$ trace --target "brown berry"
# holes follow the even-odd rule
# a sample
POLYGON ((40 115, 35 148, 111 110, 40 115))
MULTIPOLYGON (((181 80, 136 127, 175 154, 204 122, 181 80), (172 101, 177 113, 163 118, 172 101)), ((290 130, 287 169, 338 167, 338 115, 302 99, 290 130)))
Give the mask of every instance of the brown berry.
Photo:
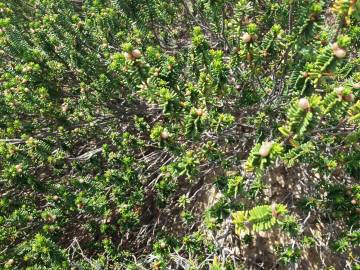
POLYGON ((77 206, 80 210, 81 209, 84 207, 84 204, 82 203, 78 203, 77 206))
POLYGON ((319 18, 315 15, 311 15, 310 18, 311 21, 315 21, 319 18))
POLYGON ((140 58, 142 55, 141 51, 137 49, 134 49, 131 54, 132 54, 132 57, 136 59, 140 58))
POLYGON ((341 97, 342 96, 345 89, 343 88, 345 87, 340 86, 336 88, 335 87, 335 91, 337 95, 341 97))
POLYGON ((298 103, 298 105, 302 110, 306 110, 310 108, 310 105, 308 99, 304 98, 301 98, 298 103))
POLYGON ((308 72, 302 72, 302 76, 305 78, 309 77, 309 76, 308 72))
POLYGON ((201 109, 196 109, 196 112, 197 116, 201 117, 204 113, 204 111, 200 108, 201 109))
POLYGON ((359 90, 360 88, 360 83, 354 83, 352 86, 353 89, 359 90))
POLYGON ((124 54, 123 54, 125 58, 127 61, 131 61, 134 60, 132 54, 127 53, 129 52, 124 52, 124 54))
POLYGON ((338 58, 341 59, 345 57, 346 57, 346 51, 344 49, 340 48, 334 51, 334 55, 338 58))
POLYGON ((19 173, 21 173, 23 171, 22 164, 17 164, 15 167, 16 171, 19 173))
POLYGON ((353 94, 351 94, 344 96, 343 99, 348 102, 350 102, 354 101, 355 98, 353 94))
POLYGON ((5 263, 5 267, 7 268, 11 267, 14 263, 14 259, 10 259, 5 263))
POLYGON ((334 52, 339 49, 340 49, 339 45, 337 43, 333 43, 331 46, 331 47, 334 52))
POLYGON ((51 214, 50 214, 48 218, 48 221, 53 222, 55 221, 57 217, 55 215, 51 214))
POLYGON ((170 136, 168 131, 164 130, 163 132, 162 130, 160 137, 161 135, 161 139, 165 140, 169 138, 169 136, 170 136))
POLYGON ((160 70, 158 69, 157 68, 154 72, 154 76, 157 77, 159 76, 160 70))
POLYGON ((251 42, 252 37, 251 36, 249 33, 244 33, 241 38, 244 43, 248 43, 251 42))
POLYGON ((68 105, 64 103, 65 104, 62 104, 61 108, 62 112, 66 113, 68 110, 68 105))
POLYGON ((259 153, 260 156, 263 157, 267 157, 269 154, 273 144, 272 142, 264 142, 260 148, 259 153))
POLYGON ((240 50, 240 48, 238 47, 233 47, 232 52, 234 53, 238 53, 240 50))

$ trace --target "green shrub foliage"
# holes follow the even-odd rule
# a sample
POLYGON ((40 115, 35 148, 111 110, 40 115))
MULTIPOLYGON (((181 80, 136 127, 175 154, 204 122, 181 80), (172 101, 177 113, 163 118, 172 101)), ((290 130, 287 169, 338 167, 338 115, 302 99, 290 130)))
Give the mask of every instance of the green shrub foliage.
POLYGON ((315 0, 258 1, 238 0, 183 0, 177 1, 139 0, 0 0, 0 269, 46 269, 200 269, 226 270, 245 269, 272 269, 277 264, 289 269, 311 269, 308 265, 317 265, 316 269, 359 269, 360 159, 360 0, 319 1, 315 0), (269 266, 256 240, 268 235, 285 239, 271 244, 269 266), (246 248, 257 248, 253 255, 260 254, 256 261, 247 257, 246 248), (320 259, 308 263, 308 253, 316 253, 320 259))

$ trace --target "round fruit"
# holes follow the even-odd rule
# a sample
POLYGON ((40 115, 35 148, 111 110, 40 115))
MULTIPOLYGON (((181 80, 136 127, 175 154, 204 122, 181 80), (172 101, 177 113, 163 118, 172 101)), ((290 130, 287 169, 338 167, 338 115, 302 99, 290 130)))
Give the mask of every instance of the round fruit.
POLYGON ((14 263, 14 259, 10 259, 5 263, 5 267, 7 268, 11 267, 14 263))
POLYGON ((357 203, 357 202, 354 198, 352 201, 351 199, 351 204, 354 205, 358 204, 357 203))
POLYGON ((201 117, 204 113, 205 112, 201 109, 196 109, 196 112, 197 116, 201 117))
POLYGON ((355 100, 353 99, 355 99, 353 94, 350 94, 345 96, 344 95, 343 99, 348 102, 351 102, 355 100))
POLYGON ((55 221, 57 217, 55 215, 51 214, 50 214, 48 218, 48 219, 50 222, 54 222, 55 221))
POLYGON ((341 86, 336 88, 335 87, 335 91, 338 96, 342 96, 345 89, 343 89, 345 88, 341 86))
POLYGON ((308 72, 302 72, 302 76, 305 78, 309 77, 309 76, 308 72))
POLYGON ((62 112, 66 113, 68 110, 68 105, 67 104, 63 104, 61 107, 62 112))
POLYGON ((272 147, 273 142, 264 142, 260 148, 259 153, 260 156, 263 157, 267 157, 269 154, 272 147))
POLYGON ((126 60, 128 61, 132 61, 133 59, 133 58, 132 54, 127 53, 129 52, 124 52, 124 54, 123 54, 126 60))
POLYGON ((155 77, 158 77, 160 73, 160 69, 156 68, 158 69, 155 69, 154 74, 155 77))
POLYGON ((337 43, 333 43, 331 46, 331 47, 334 52, 339 49, 340 49, 339 45, 337 43))
POLYGON ((355 83, 352 85, 353 89, 357 89, 356 90, 360 89, 360 83, 355 83))
POLYGON ((251 42, 251 38, 252 38, 250 34, 246 33, 244 33, 241 38, 244 43, 248 43, 251 42))
POLYGON ((160 138, 165 140, 169 138, 169 131, 168 133, 165 129, 164 131, 162 131, 160 136, 162 137, 160 138))
POLYGON ((335 49, 334 54, 335 56, 340 59, 344 58, 346 55, 346 51, 343 49, 340 48, 336 50, 335 49))
POLYGON ((304 98, 301 98, 299 101, 298 106, 299 104, 299 106, 302 110, 306 110, 310 108, 310 105, 308 99, 304 98))
POLYGON ((19 173, 21 173, 23 171, 22 166, 22 164, 17 164, 15 167, 16 171, 19 173))
POLYGON ((136 59, 140 58, 142 55, 141 51, 137 49, 134 49, 132 52, 132 57, 136 59))
POLYGON ((80 210, 81 209, 84 207, 84 204, 82 203, 78 203, 77 206, 80 210))
POLYGON ((238 47, 233 47, 232 52, 234 53, 238 53, 240 50, 240 48, 238 47))

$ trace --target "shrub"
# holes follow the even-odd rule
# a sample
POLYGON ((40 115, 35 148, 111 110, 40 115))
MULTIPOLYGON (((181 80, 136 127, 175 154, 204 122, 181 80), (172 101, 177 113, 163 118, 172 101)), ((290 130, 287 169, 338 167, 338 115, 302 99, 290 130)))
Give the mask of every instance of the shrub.
POLYGON ((227 269, 269 269, 278 263, 299 269, 309 269, 306 254, 313 251, 320 259, 309 263, 319 268, 344 267, 358 269, 360 180, 360 57, 360 0, 319 1, 315 0, 297 1, 198 0, 194 1, 120 0, 42 0, 21 1, 0 1, 0 169, 0 266, 6 269, 227 269), (255 239, 279 237, 269 248, 269 259, 262 257, 266 248, 255 239), (246 250, 256 247, 251 258, 246 250))

